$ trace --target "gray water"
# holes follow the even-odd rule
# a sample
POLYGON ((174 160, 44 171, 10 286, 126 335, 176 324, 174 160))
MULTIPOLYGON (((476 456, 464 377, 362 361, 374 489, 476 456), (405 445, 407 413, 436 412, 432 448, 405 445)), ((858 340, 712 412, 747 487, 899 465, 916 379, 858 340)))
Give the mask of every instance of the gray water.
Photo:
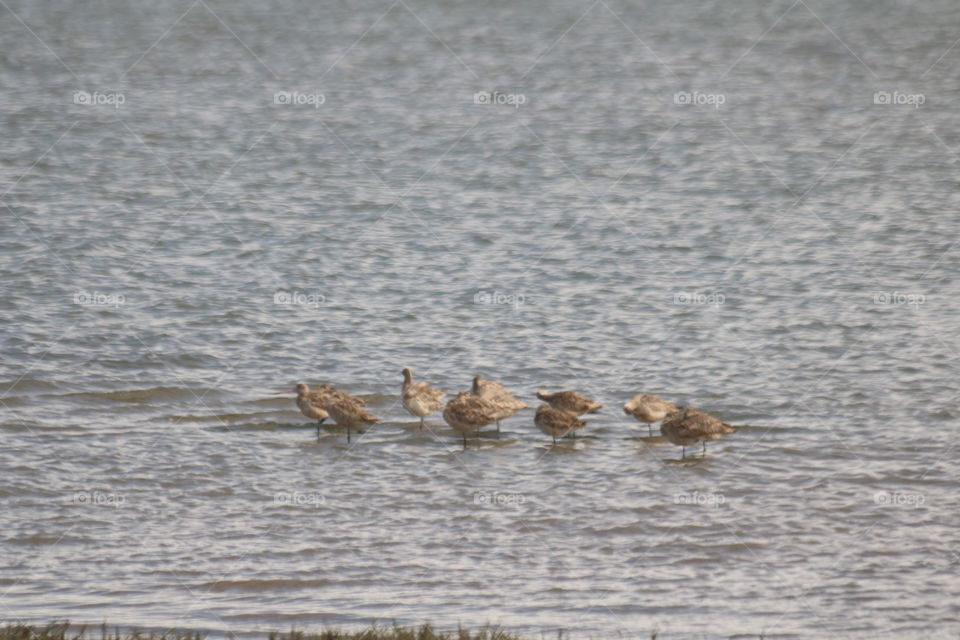
POLYGON ((956 479, 957 274, 960 6, 952 2, 542 2, 294 2, 272 7, 249 0, 115 3, 6 0, 0 8, 0 261, 2 348, 0 359, 0 618, 202 629, 217 634, 390 622, 504 626, 519 633, 638 637, 956 637, 960 631, 960 502, 956 479), (463 446, 437 414, 422 432, 398 402, 401 368, 453 394, 478 374, 498 380, 532 404, 536 388, 577 388, 607 405, 578 440, 553 447, 525 411, 463 446), (618 408, 639 390, 701 407, 743 428, 687 461, 618 408), (348 443, 336 426, 316 432, 283 391, 299 381, 333 383, 363 398, 383 422, 348 443))

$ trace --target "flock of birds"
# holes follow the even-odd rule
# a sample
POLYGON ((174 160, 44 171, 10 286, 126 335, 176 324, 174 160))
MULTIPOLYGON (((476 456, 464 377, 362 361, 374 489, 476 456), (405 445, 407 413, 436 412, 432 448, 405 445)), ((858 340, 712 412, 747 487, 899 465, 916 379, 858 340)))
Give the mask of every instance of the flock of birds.
MULTIPOLYGON (((462 435, 465 449, 468 434, 478 432, 483 427, 496 423, 499 437, 501 420, 508 418, 529 406, 497 382, 474 376, 471 391, 461 391, 444 405, 445 392, 422 382, 414 382, 411 369, 403 369, 402 404, 411 415, 420 418, 420 429, 424 426, 424 417, 442 409, 445 422, 462 435)), ((623 405, 624 412, 647 424, 651 436, 653 423, 661 422, 660 431, 669 442, 682 448, 683 459, 686 447, 701 443, 705 455, 707 442, 738 429, 695 407, 679 407, 653 394, 640 393, 623 405)), ((359 430, 381 421, 367 410, 364 401, 328 384, 322 384, 314 391, 302 382, 290 391, 297 393, 296 404, 304 415, 318 421, 316 436, 320 437, 320 425, 329 418, 346 429, 349 443, 353 429, 359 430)), ((542 390, 535 395, 544 402, 536 409, 534 423, 544 433, 552 437, 555 445, 558 437, 576 437, 576 432, 587 426, 580 416, 599 412, 603 405, 575 391, 560 391, 552 393, 542 390)))

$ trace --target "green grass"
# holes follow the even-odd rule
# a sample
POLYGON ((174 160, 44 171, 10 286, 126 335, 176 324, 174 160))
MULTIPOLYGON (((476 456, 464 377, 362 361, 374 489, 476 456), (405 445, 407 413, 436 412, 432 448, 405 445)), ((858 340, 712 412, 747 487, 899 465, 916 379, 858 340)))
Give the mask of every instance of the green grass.
MULTIPOLYGON (((436 631, 429 623, 418 627, 403 627, 395 625, 387 627, 374 626, 360 631, 345 631, 330 629, 314 632, 297 631, 268 633, 267 640, 522 640, 521 637, 494 627, 487 627, 474 631, 463 629, 448 632, 436 631)), ((0 640, 203 640, 206 636, 198 632, 177 630, 169 630, 162 633, 151 632, 110 630, 106 624, 97 627, 71 626, 67 621, 40 625, 8 624, 0 629, 0 640)))

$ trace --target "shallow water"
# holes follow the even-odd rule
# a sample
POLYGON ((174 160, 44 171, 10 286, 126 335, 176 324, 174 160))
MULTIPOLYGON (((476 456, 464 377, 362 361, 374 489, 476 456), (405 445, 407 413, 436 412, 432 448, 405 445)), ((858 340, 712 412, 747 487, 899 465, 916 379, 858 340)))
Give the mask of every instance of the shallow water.
POLYGON ((533 635, 564 630, 577 637, 728 637, 955 637, 960 632, 955 445, 958 189, 956 4, 936 2, 552 3, 291 3, 277 9, 251 2, 71 4, 17 0, 0 7, 0 238, 0 497, 0 617, 199 628, 218 634, 389 621, 473 626, 490 622, 533 635), (453 394, 477 373, 499 380, 532 404, 536 388, 576 388, 605 403, 583 437, 552 447, 524 411, 466 448, 437 415, 422 433, 397 398, 404 366, 453 394), (640 389, 703 408, 744 428, 688 461, 618 409, 640 389), (331 382, 363 397, 383 422, 347 444, 342 429, 316 429, 280 391, 298 381, 331 382), (493 91, 504 104, 474 104, 474 94, 493 91), (76 90, 103 104, 73 104, 76 90), (874 104, 879 90, 904 104, 874 104), (281 91, 303 104, 274 104, 281 91))

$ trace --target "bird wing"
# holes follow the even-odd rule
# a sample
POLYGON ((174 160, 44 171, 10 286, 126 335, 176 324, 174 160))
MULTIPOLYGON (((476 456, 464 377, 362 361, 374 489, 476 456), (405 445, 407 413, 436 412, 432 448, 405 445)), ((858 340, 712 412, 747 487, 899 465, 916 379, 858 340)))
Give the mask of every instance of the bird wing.
POLYGON ((692 429, 704 434, 717 434, 730 433, 736 430, 735 428, 708 413, 692 407, 687 410, 685 422, 689 424, 692 429))

